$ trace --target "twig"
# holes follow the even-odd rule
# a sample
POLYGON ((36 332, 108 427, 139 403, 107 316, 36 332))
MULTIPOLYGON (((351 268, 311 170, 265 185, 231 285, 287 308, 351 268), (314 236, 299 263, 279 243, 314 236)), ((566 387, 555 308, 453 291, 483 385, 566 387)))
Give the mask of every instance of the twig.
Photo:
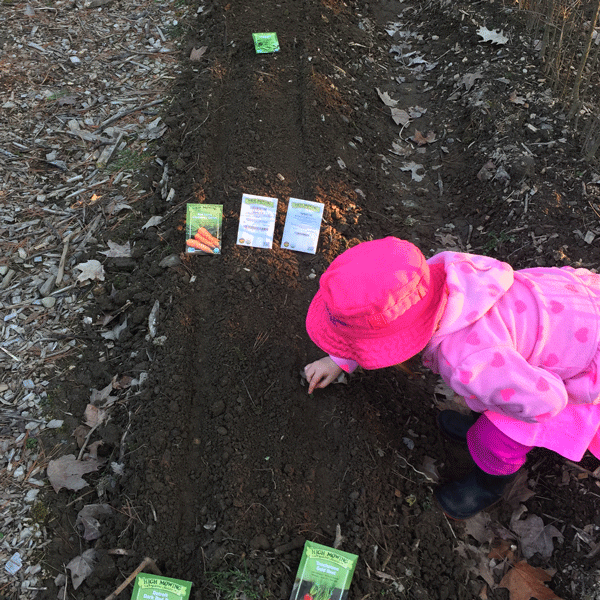
POLYGON ((456 533, 455 533, 447 516, 445 513, 443 513, 444 517, 449 528, 454 538, 457 539, 456 533))
POLYGON ((65 505, 65 507, 68 507, 74 504, 86 496, 97 491, 94 489, 83 494, 65 505))
POLYGON ((568 460, 565 460, 566 464, 579 470, 583 472, 596 479, 600 480, 600 474, 597 474, 594 470, 594 472, 587 469, 579 465, 578 464, 568 460))
POLYGON ((142 562, 127 578, 114 592, 107 596, 105 600, 113 600, 135 579, 138 574, 148 567, 151 572, 157 575, 162 575, 161 571, 158 568, 154 560, 146 556, 142 562))
POLYGON ((101 132, 103 130, 109 125, 114 122, 122 118, 131 114, 158 104, 162 104, 163 100, 159 99, 134 108, 122 111, 109 118, 105 121, 98 127, 97 132, 101 132))
POLYGON ((55 284, 57 286, 61 284, 64 273, 64 268, 67 254, 69 246, 69 242, 73 232, 71 232, 65 237, 64 241, 64 245, 61 257, 59 264, 55 284))
POLYGON ((95 430, 99 427, 100 423, 95 424, 88 433, 85 439, 78 455, 77 460, 81 460, 82 456, 89 441, 91 437, 95 430))
POLYGON ((0 347, 0 350, 4 351, 6 354, 14 360, 18 362, 21 362, 21 359, 14 355, 3 347, 0 347))

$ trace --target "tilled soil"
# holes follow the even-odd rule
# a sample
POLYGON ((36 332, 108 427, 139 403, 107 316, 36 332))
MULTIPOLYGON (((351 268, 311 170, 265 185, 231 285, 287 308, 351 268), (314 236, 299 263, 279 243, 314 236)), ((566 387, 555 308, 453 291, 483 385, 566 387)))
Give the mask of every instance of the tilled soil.
MULTIPOLYGON (((70 414, 72 429, 80 422, 92 388, 101 389, 116 375, 150 374, 140 391, 122 397, 109 424, 96 430, 104 445, 100 452, 112 462, 124 452, 125 474, 103 473, 101 495, 62 492, 52 498, 50 565, 61 573, 69 560, 91 546, 98 550, 99 565, 76 591, 68 587, 67 598, 106 598, 148 555, 167 576, 194 581, 194 598, 225 598, 224 583, 215 572, 237 577, 238 598, 289 598, 304 539, 332 546, 339 525, 343 549, 360 556, 349 598, 477 599, 485 583, 457 550, 458 541, 468 539, 461 524, 449 523, 434 503, 427 465, 433 461, 443 477, 452 477, 470 467, 465 451, 442 441, 435 426, 437 378, 423 370, 410 374, 390 369, 355 374, 348 381, 308 396, 299 374, 304 364, 323 355, 307 338, 303 320, 321 274, 334 257, 357 242, 394 234, 417 243, 426 255, 450 247, 497 256, 518 268, 535 265, 598 264, 598 248, 573 232, 594 229, 597 219, 579 181, 590 171, 578 163, 576 139, 554 122, 559 106, 532 96, 529 101, 552 125, 549 139, 566 138, 558 147, 547 144, 549 138, 529 138, 524 123, 533 111, 507 102, 511 87, 497 79, 509 77, 520 94, 528 83, 537 91, 540 66, 533 52, 518 44, 501 47, 480 44, 471 20, 474 8, 391 1, 336 0, 214 1, 201 6, 190 27, 182 57, 184 68, 164 118, 171 130, 160 142, 159 157, 167 164, 176 199, 167 203, 160 194, 161 165, 143 174, 145 188, 153 191, 140 214, 125 222, 119 234, 133 243, 134 260, 107 259, 105 286, 95 288, 94 325, 110 314, 128 325, 117 341, 107 344, 93 324, 85 357, 54 392, 56 411, 70 414), (183 251, 186 202, 204 202, 224 205, 223 254, 217 257, 183 255, 174 267, 158 266, 162 258, 183 251), (258 250, 235 245, 241 197, 246 192, 280 199, 273 250, 258 250), (289 196, 326 203, 324 221, 316 256, 279 249, 289 196), (78 510, 96 501, 107 502, 116 510, 103 520, 100 539, 86 543, 74 525, 78 510), (405 128, 395 124, 376 90, 398 100, 398 107, 422 107, 424 114, 405 128), (418 73, 389 48, 405 39, 403 30, 416 51, 437 67, 418 73), (477 87, 485 109, 473 102, 455 68, 488 68, 477 87), (276 30, 282 50, 276 54, 256 55, 251 33, 276 30), (510 181, 476 176, 499 148, 510 181), (156 300, 160 301, 157 338, 148 337, 148 316, 156 300), (437 136, 430 144, 410 141, 416 130, 437 136), (403 167, 409 160, 421 165, 419 182, 403 167), (207 47, 199 62, 187 60, 192 48, 207 47), (141 228, 153 214, 165 217, 158 227, 141 228), (409 151, 392 154, 395 140, 409 151), (536 149, 533 158, 523 150, 523 143, 536 149), (391 36, 390 23, 402 24, 391 36)), ((537 557, 529 562, 557 571, 549 585, 564 599, 581 598, 597 565, 586 544, 575 544, 576 528, 599 524, 595 478, 582 479, 557 456, 538 450, 532 452, 527 471, 535 494, 526 504, 532 514, 545 515, 566 537, 548 560, 537 557)), ((490 25, 521 32, 518 16, 493 3, 483 8, 490 25)), ((506 527, 512 510, 503 503, 489 513, 506 527)), ((73 437, 64 435, 64 452, 78 453, 73 437)), ((508 598, 507 589, 488 590, 489 598, 508 598)), ((55 598, 58 590, 50 580, 44 598, 55 598)), ((587 456, 583 465, 592 472, 598 462, 587 456)))

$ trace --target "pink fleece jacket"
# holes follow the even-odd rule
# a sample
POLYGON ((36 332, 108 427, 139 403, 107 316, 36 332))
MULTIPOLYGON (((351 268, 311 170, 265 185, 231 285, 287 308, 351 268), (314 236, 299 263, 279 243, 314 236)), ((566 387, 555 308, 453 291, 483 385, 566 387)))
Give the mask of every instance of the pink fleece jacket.
POLYGON ((438 328, 423 353, 424 364, 439 374, 454 391, 462 396, 474 411, 485 413, 495 426, 508 436, 521 444, 548 448, 578 462, 588 448, 600 459, 600 442, 598 431, 600 424, 600 276, 584 269, 562 268, 535 268, 515 271, 507 264, 488 257, 444 251, 428 260, 428 264, 443 263, 446 271, 447 304, 438 328))

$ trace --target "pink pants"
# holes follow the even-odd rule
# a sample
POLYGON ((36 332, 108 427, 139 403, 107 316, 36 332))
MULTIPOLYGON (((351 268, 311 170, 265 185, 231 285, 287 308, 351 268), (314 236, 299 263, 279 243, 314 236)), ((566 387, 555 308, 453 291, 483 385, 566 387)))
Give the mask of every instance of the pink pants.
POLYGON ((467 432, 467 442, 470 453, 476 464, 484 471, 492 475, 509 475, 514 473, 525 463, 527 453, 534 447, 523 445, 513 440, 500 431, 485 415, 481 415, 476 422, 467 432))

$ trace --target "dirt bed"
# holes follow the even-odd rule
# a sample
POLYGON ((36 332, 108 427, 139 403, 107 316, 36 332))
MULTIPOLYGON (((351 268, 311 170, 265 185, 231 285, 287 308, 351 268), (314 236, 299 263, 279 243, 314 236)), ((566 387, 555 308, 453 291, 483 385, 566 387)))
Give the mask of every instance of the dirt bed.
MULTIPOLYGON (((531 452, 524 483, 534 495, 495 507, 488 515, 490 539, 476 540, 462 524, 449 522, 433 502, 433 479, 453 477, 470 467, 464 451, 441 440, 434 421, 445 396, 436 392, 437 378, 415 366, 413 375, 391 369, 358 373, 309 397, 299 375, 302 367, 322 354, 307 338, 303 320, 321 274, 335 256, 360 241, 393 235, 414 241, 427 256, 444 248, 490 254, 521 268, 539 265, 598 265, 598 245, 592 241, 598 226, 598 175, 580 159, 577 135, 550 92, 537 56, 516 11, 498 2, 442 6, 436 3, 348 0, 215 1, 198 6, 182 51, 183 73, 175 83, 164 119, 170 130, 157 144, 177 197, 167 201, 159 191, 164 168, 156 164, 142 175, 144 187, 152 192, 140 211, 123 223, 118 236, 133 243, 133 259, 106 259, 107 280, 97 288, 85 356, 54 391, 54 410, 67 420, 67 427, 47 444, 62 443, 64 454, 80 452, 70 432, 79 425, 93 389, 104 389, 115 377, 149 375, 141 387, 118 396, 111 420, 93 433, 108 464, 123 459, 124 471, 87 475, 94 493, 49 493, 51 545, 47 558, 58 575, 70 560, 90 548, 97 550, 95 569, 76 590, 69 586, 65 598, 104 599, 149 555, 165 575, 193 581, 193 598, 289 598, 304 539, 332 546, 339 525, 343 549, 360 556, 349 599, 385 598, 438 599, 508 598, 508 589, 492 586, 523 556, 518 538, 503 534, 514 548, 486 569, 479 560, 510 526, 511 515, 520 504, 561 532, 549 557, 534 553, 527 562, 550 572, 547 584, 561 599, 592 598, 598 558, 597 461, 588 455, 579 467, 541 449, 531 452), (183 256, 185 204, 189 202, 224 204, 223 254, 219 257, 183 256), (273 250, 258 250, 235 245, 241 197, 246 192, 280 199, 273 250), (295 253, 279 247, 289 196, 326 203, 317 255, 295 253), (86 542, 75 524, 78 511, 95 501, 110 504, 113 513, 101 517, 100 538, 86 542), (281 48, 277 54, 256 55, 251 33, 276 30, 281 48), (107 315, 128 326, 110 343, 98 334, 107 315), (507 44, 483 43, 476 31, 482 26, 508 34, 507 44), (413 116, 405 126, 393 121, 388 97, 413 116), (148 336, 148 316, 158 299, 157 337, 148 336), (164 216, 158 227, 141 228, 151 216, 164 216), (188 60, 191 50, 207 47, 198 61, 188 60), (160 266, 161 260, 174 254, 173 267, 160 266), (239 595, 225 595, 230 582, 239 595)), ((51 579, 41 597, 56 598, 59 590, 51 579)))

